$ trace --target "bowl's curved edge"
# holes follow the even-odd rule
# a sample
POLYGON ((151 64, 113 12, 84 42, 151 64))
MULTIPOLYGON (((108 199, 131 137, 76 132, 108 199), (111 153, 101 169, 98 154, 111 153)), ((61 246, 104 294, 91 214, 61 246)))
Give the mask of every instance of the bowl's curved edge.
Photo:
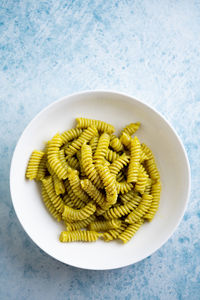
POLYGON ((104 270, 119 269, 137 263, 150 256, 163 246, 169 239, 174 233, 182 220, 188 204, 191 187, 191 173, 189 161, 185 148, 182 141, 177 133, 173 127, 167 119, 161 113, 156 110, 158 109, 153 108, 144 102, 135 98, 128 94, 111 90, 87 90, 76 93, 71 94, 67 96, 62 97, 50 104, 44 108, 38 113, 36 115, 29 123, 25 128, 20 136, 13 152, 13 153, 10 165, 10 192, 13 206, 17 217, 21 225, 26 233, 32 241, 48 255, 64 264, 83 269, 92 270, 104 270), (176 225, 163 242, 147 256, 141 257, 136 261, 134 261, 129 264, 124 264, 120 266, 106 267, 102 268, 94 267, 89 268, 83 265, 82 266, 74 264, 67 263, 59 258, 52 255, 38 245, 36 241, 31 237, 25 229, 22 222, 19 217, 13 200, 14 196, 12 190, 12 177, 13 163, 15 158, 15 154, 22 138, 25 133, 36 119, 47 110, 54 106, 59 102, 70 100, 70 98, 80 96, 78 95, 89 94, 96 93, 101 93, 114 94, 120 96, 126 97, 139 103, 141 103, 149 109, 156 113, 159 117, 163 119, 173 133, 176 137, 180 145, 183 152, 186 164, 187 173, 188 179, 188 185, 186 199, 185 204, 182 210, 181 215, 176 225))

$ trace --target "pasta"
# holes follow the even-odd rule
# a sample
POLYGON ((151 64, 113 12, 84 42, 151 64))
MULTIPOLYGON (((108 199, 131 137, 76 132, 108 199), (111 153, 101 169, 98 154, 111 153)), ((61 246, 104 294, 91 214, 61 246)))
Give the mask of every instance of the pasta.
POLYGON ((99 175, 97 171, 93 162, 92 149, 90 145, 84 144, 83 144, 81 148, 81 163, 83 170, 88 178, 98 187, 102 186, 102 183, 99 175))
POLYGON ((84 130, 78 138, 79 139, 74 140, 65 151, 67 155, 72 156, 79 150, 84 142, 89 142, 92 138, 93 136, 97 135, 97 130, 95 126, 91 126, 84 130))
POLYGON ((123 243, 127 243, 135 234, 141 226, 143 223, 144 222, 143 219, 139 219, 141 220, 137 222, 129 225, 127 227, 120 235, 119 233, 118 239, 120 239, 123 243))
POLYGON ((97 130, 101 132, 106 132, 110 134, 114 132, 115 130, 114 126, 111 125, 99 120, 96 120, 84 118, 76 118, 77 124, 77 128, 87 128, 93 125, 96 126, 97 130))
POLYGON ((60 179, 66 179, 67 177, 67 170, 63 165, 61 162, 59 154, 60 147, 62 146, 62 140, 60 135, 58 134, 56 134, 49 143, 47 151, 47 157, 49 164, 53 171, 58 177, 60 179))
POLYGON ((76 118, 77 123, 76 127, 54 135, 46 144, 43 151, 34 150, 31 155, 26 170, 25 177, 30 180, 34 179, 41 182, 41 192, 44 205, 52 217, 63 224, 64 228, 60 235, 60 242, 66 243, 71 242, 93 242, 100 238, 107 242, 119 239, 123 243, 130 241, 143 223, 152 221, 159 207, 161 188, 160 176, 153 153, 147 145, 140 142, 137 136, 131 137, 141 127, 139 122, 131 123, 124 127, 119 136, 114 135, 114 126, 103 121, 85 118, 76 118))
POLYGON ((139 165, 141 153, 141 146, 139 141, 137 137, 135 136, 133 140, 131 140, 131 144, 130 151, 131 152, 130 157, 130 161, 128 169, 127 180, 128 183, 133 182, 137 182, 137 180, 139 169, 139 165))
POLYGON ((42 180, 43 185, 52 203, 52 204, 58 212, 62 213, 64 209, 64 203, 61 197, 57 195, 54 188, 52 176, 49 176, 49 177, 42 180))
POLYGON ((68 177, 69 183, 75 196, 84 202, 88 202, 89 200, 89 198, 86 193, 82 190, 80 180, 78 173, 78 171, 74 170, 72 170, 68 175, 68 177))
POLYGON ((35 150, 36 151, 33 151, 29 160, 25 176, 27 177, 25 178, 32 180, 36 178, 38 173, 39 166, 43 156, 44 156, 44 152, 35 150))
POLYGON ((118 139, 117 137, 115 138, 110 142, 110 146, 117 152, 119 152, 123 150, 123 146, 120 140, 121 139, 118 139))
POLYGON ((103 133, 100 137, 98 141, 98 144, 95 152, 94 155, 93 160, 94 158, 94 163, 97 164, 101 164, 104 159, 104 157, 105 157, 108 150, 109 145, 110 141, 110 135, 106 133, 103 133))
POLYGON ((113 229, 121 227, 121 223, 122 223, 120 219, 112 219, 110 220, 101 220, 93 222, 92 222, 88 225, 88 229, 90 230, 99 231, 106 231, 112 229, 113 229))
POLYGON ((152 195, 148 195, 144 194, 143 195, 142 199, 140 203, 128 216, 125 220, 127 223, 132 224, 135 222, 139 221, 145 214, 149 209, 151 205, 152 201, 152 195))
POLYGON ((59 222, 61 221, 62 217, 61 213, 60 213, 56 210, 49 197, 43 185, 42 187, 42 195, 43 201, 48 210, 53 217, 59 222))
POLYGON ((60 238, 59 238, 61 242, 70 242, 79 241, 90 242, 94 242, 99 238, 100 234, 98 232, 92 231, 85 231, 77 230, 75 231, 65 231, 61 232, 60 238))
POLYGON ((138 130, 140 126, 140 122, 135 122, 137 123, 131 123, 126 126, 122 131, 122 134, 125 133, 129 135, 130 136, 131 136, 138 130))
POLYGON ((64 210, 62 216, 65 219, 70 221, 74 221, 83 220, 87 218, 95 212, 96 208, 96 206, 91 202, 87 203, 82 209, 75 209, 71 208, 66 205, 64 205, 64 210))

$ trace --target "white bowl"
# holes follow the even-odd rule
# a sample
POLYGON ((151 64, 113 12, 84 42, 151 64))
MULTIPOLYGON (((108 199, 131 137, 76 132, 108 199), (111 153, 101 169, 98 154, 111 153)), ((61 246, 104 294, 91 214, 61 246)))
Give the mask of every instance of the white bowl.
POLYGON ((190 189, 190 172, 189 163, 182 142, 168 122, 157 112, 145 104, 129 96, 115 92, 99 91, 91 91, 72 95, 64 98, 50 105, 38 114, 25 129, 18 142, 13 155, 10 174, 10 187, 13 204, 17 215, 24 229, 32 240, 45 252, 61 262, 81 268, 101 270, 118 268, 135 263, 147 257, 157 250, 168 240, 175 230, 183 217, 185 211, 190 189), (52 138, 55 133, 64 131, 73 127, 75 118, 81 116, 106 121, 114 125, 117 131, 130 122, 140 121, 142 125, 137 134, 141 142, 145 142, 153 150, 160 173, 162 184, 162 191, 159 209, 151 223, 145 223, 136 234, 132 240, 125 245, 114 242, 106 243, 100 240, 95 243, 70 243, 66 244, 59 242, 59 236, 63 228, 62 224, 55 221, 48 212, 42 202, 38 187, 36 182, 25 180, 25 172, 28 160, 33 149, 42 149, 45 142, 52 138))

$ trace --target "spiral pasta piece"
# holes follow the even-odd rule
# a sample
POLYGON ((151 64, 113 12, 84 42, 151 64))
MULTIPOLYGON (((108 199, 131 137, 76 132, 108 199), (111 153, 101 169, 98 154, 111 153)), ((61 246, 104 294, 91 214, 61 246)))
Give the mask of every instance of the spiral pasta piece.
POLYGON ((115 204, 117 200, 117 192, 115 176, 111 174, 109 169, 108 166, 104 165, 105 166, 100 165, 99 164, 97 169, 99 173, 100 177, 103 182, 105 188, 106 194, 106 199, 109 204, 115 204))
POLYGON ((110 149, 109 148, 106 154, 106 157, 105 157, 109 162, 113 162, 121 155, 117 153, 117 152, 110 149))
POLYGON ((84 142, 89 142, 92 138, 93 136, 97 135, 97 130, 95 126, 91 126, 84 130, 78 138, 79 139, 74 140, 65 151, 67 155, 73 156, 81 147, 84 142))
POLYGON ((64 183, 65 189, 67 191, 68 201, 66 201, 67 200, 64 196, 63 200, 65 200, 65 204, 66 205, 67 205, 73 208, 79 209, 84 207, 85 206, 85 202, 84 202, 75 195, 70 185, 68 180, 67 179, 64 183))
POLYGON ((144 193, 147 194, 151 194, 152 184, 152 179, 150 178, 148 178, 144 193))
POLYGON ((152 201, 152 195, 143 194, 142 199, 142 200, 138 206, 131 212, 125 220, 125 222, 129 223, 130 224, 134 224, 132 223, 138 222, 138 220, 142 218, 149 209, 151 205, 152 201))
POLYGON ((105 132, 106 133, 104 133, 100 136, 96 150, 94 154, 93 161, 94 159, 94 164, 101 164, 105 157, 106 157, 106 153, 107 153, 110 141, 110 135, 105 132))
POLYGON ((80 168, 80 164, 78 159, 74 156, 68 156, 67 159, 67 161, 70 167, 74 169, 79 170, 80 168))
POLYGON ((88 178, 98 187, 102 187, 102 182, 98 173, 96 169, 94 163, 93 165, 92 151, 91 146, 86 144, 83 144, 81 148, 81 162, 83 169, 83 170, 88 178))
POLYGON ((69 221, 75 221, 87 219, 90 215, 93 215, 96 209, 96 205, 92 202, 90 202, 83 207, 84 208, 78 209, 74 209, 69 207, 65 205, 64 208, 64 212, 63 210, 62 216, 63 218, 69 221))
POLYGON ((117 138, 115 138, 111 141, 110 142, 110 147, 111 147, 117 152, 123 151, 124 147, 123 149, 123 145, 120 140, 120 139, 116 137, 117 138))
POLYGON ((67 160, 65 156, 64 149, 61 149, 58 154, 59 159, 64 170, 66 170, 66 174, 71 171, 71 168, 67 162, 67 160))
POLYGON ((120 234, 124 231, 127 226, 124 222, 123 222, 120 228, 113 229, 106 231, 108 232, 103 233, 103 237, 104 241, 109 242, 115 239, 117 239, 120 234))
POLYGON ((141 219, 138 222, 128 225, 126 229, 120 234, 119 233, 118 239, 120 239, 123 243, 127 243, 135 234, 139 229, 143 223, 145 221, 141 219))
POLYGON ((143 151, 147 156, 150 159, 145 160, 144 165, 145 168, 150 177, 151 178, 155 180, 159 180, 160 178, 159 172, 155 162, 155 160, 154 156, 152 152, 147 145, 143 143, 141 146, 143 151))
POLYGON ((77 139, 81 134, 83 130, 78 128, 73 128, 71 129, 66 131, 61 134, 61 139, 62 137, 63 144, 65 144, 72 140, 77 139))
POLYGON ((144 161, 149 159, 148 155, 142 150, 140 159, 140 163, 143 163, 144 161))
POLYGON ((37 172, 36 179, 37 180, 41 180, 45 177, 47 170, 46 164, 47 162, 47 158, 46 154, 44 154, 40 161, 37 172))
POLYGON ((149 177, 144 168, 141 164, 139 167, 138 177, 137 181, 135 185, 135 190, 141 193, 141 194, 145 194, 144 193, 147 183, 149 177))
POLYGON ((133 140, 131 141, 131 145, 130 152, 131 150, 130 158, 130 162, 128 167, 127 180, 128 183, 135 182, 137 182, 137 180, 139 169, 139 165, 141 153, 141 146, 139 141, 137 137, 135 136, 133 140))
POLYGON ((86 179, 82 180, 81 181, 81 186, 84 191, 99 205, 102 209, 106 209, 108 204, 106 201, 106 197, 94 186, 90 180, 86 179))
POLYGON ((58 177, 60 179, 66 179, 67 177, 67 171, 60 161, 59 152, 61 146, 63 142, 59 134, 56 134, 49 143, 47 153, 47 158, 50 166, 55 173, 58 177))
POLYGON ((152 220, 154 216, 158 209, 160 200, 161 188, 161 184, 159 180, 157 183, 156 181, 156 183, 152 185, 151 194, 153 198, 152 201, 151 205, 147 213, 145 214, 144 218, 150 221, 152 220))
POLYGON ((73 171, 69 172, 68 177, 69 183, 71 187, 73 192, 76 196, 77 197, 84 202, 88 202, 89 201, 89 197, 88 196, 82 189, 79 176, 77 171, 75 170, 71 170, 73 171))
POLYGON ((131 123, 126 126, 122 131, 122 134, 125 133, 129 135, 130 136, 131 136, 138 130, 140 126, 140 122, 135 122, 137 123, 131 123))
POLYGON ((129 163, 130 157, 124 153, 119 157, 109 166, 109 171, 110 169, 111 174, 116 175, 118 174, 121 169, 129 163))
POLYGON ((61 242, 75 242, 79 241, 86 242, 94 242, 102 235, 97 232, 93 231, 87 231, 89 230, 84 231, 80 230, 75 230, 77 231, 65 231, 61 232, 60 238, 59 238, 61 242))
POLYGON ((56 210, 49 197, 43 185, 42 187, 42 198, 45 205, 48 210, 53 217, 59 222, 61 221, 62 217, 61 213, 60 213, 56 210))
POLYGON ((107 211, 103 215, 105 219, 108 219, 119 218, 123 216, 127 215, 133 210, 135 206, 134 202, 126 202, 128 203, 111 208, 107 211))
POLYGON ((126 180, 125 175, 122 170, 120 171, 119 172, 116 176, 116 180, 117 182, 121 182, 126 180))
POLYGON ((91 119, 85 118, 76 118, 77 124, 77 128, 87 128, 93 125, 98 129, 98 131, 102 132, 106 132, 110 134, 114 132, 115 130, 114 126, 102 121, 98 120, 91 119))
POLYGON ((120 137, 120 140, 122 144, 123 145, 129 149, 130 151, 131 138, 132 137, 128 134, 124 132, 123 131, 120 137))
POLYGON ((89 144, 92 150, 92 154, 94 154, 97 148, 99 137, 99 135, 94 136, 90 141, 89 144))
POLYGON ((54 188, 56 193, 56 195, 64 194, 65 193, 65 189, 63 181, 58 178, 56 174, 54 174, 53 177, 54 188))
POLYGON ((57 195, 56 194, 53 183, 52 176, 50 176, 42 180, 43 185, 52 203, 56 210, 60 213, 62 213, 64 209, 64 202, 63 202, 61 197, 57 195))
POLYGON ((137 207, 141 201, 142 199, 134 190, 130 190, 130 191, 122 195, 120 195, 120 199, 123 204, 128 203, 126 202, 130 202, 134 205, 132 206, 133 208, 133 209, 137 207))
POLYGON ((43 157, 45 153, 42 151, 40 151, 34 150, 31 155, 30 159, 29 160, 25 175, 27 179, 33 180, 33 179, 37 178, 37 174, 38 172, 39 166, 43 157))
POLYGON ((88 230, 101 231, 106 231, 111 229, 115 229, 121 227, 122 221, 118 219, 114 219, 110 220, 100 220, 92 222, 88 225, 88 230))
POLYGON ((66 228, 68 231, 72 231, 81 229, 85 228, 91 223, 95 221, 96 219, 95 215, 92 215, 87 218, 83 220, 74 222, 72 223, 68 223, 70 222, 65 221, 66 228))
POLYGON ((129 183, 125 181, 121 181, 123 182, 116 182, 117 193, 119 194, 123 194, 126 193, 132 189, 133 187, 132 183, 129 183))

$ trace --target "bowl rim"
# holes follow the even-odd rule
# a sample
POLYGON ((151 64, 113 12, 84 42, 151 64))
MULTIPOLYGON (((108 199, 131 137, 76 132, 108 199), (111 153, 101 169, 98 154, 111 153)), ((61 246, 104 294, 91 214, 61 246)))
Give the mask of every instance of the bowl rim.
POLYGON ((141 261, 150 256, 158 250, 170 239, 177 229, 180 224, 182 220, 188 205, 191 188, 191 170, 189 160, 183 143, 181 139, 178 134, 168 120, 157 109, 146 103, 142 100, 140 100, 131 95, 130 94, 113 90, 95 89, 97 90, 86 90, 73 93, 59 98, 46 106, 40 111, 34 117, 28 124, 24 129, 18 139, 13 152, 11 161, 10 166, 9 185, 11 198, 13 207, 18 220, 21 225, 23 229, 32 241, 43 251, 51 257, 56 260, 64 264, 83 269, 90 270, 109 270, 118 269, 132 265, 137 263, 141 261), (26 230, 23 224, 23 220, 21 220, 17 212, 16 205, 14 200, 14 194, 12 186, 13 186, 13 177, 12 175, 13 171, 13 167, 18 146, 20 143, 24 135, 28 130, 37 118, 47 110, 48 110, 59 103, 64 101, 68 102, 70 98, 84 95, 89 94, 105 94, 105 93, 119 96, 126 97, 136 102, 145 106, 149 109, 155 113, 162 119, 163 119, 170 128, 177 139, 180 145, 183 152, 185 161, 185 165, 187 173, 188 180, 187 184, 188 186, 187 191, 186 200, 182 208, 181 216, 177 220, 176 224, 171 231, 159 246, 154 249, 148 256, 141 257, 135 262, 129 264, 125 264, 122 266, 115 266, 111 268, 109 267, 97 268, 87 267, 89 268, 79 266, 75 264, 67 263, 61 259, 52 255, 42 248, 30 235, 26 230))

